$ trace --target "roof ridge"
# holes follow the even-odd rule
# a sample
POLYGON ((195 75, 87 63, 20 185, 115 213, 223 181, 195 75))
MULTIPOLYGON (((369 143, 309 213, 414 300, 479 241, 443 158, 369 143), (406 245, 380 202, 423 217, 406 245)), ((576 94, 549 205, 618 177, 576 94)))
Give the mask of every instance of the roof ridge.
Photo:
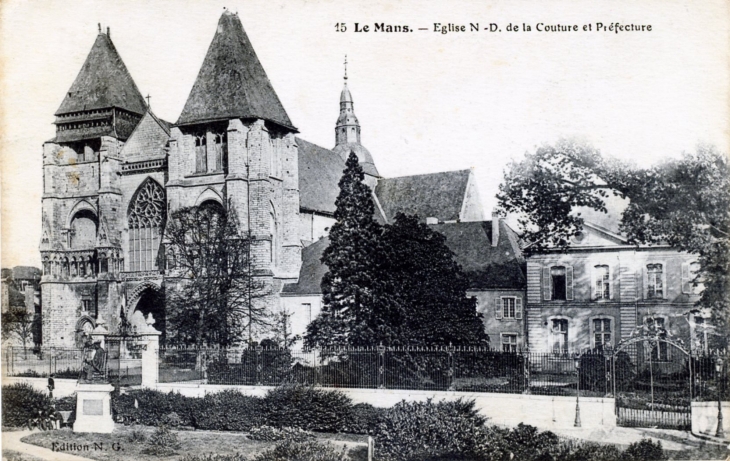
POLYGON ((472 170, 468 168, 467 169, 451 170, 444 171, 431 173, 424 173, 412 175, 399 176, 395 177, 383 177, 379 178, 379 182, 381 180, 395 179, 408 178, 423 176, 436 175, 441 174, 461 172, 469 172, 472 170))

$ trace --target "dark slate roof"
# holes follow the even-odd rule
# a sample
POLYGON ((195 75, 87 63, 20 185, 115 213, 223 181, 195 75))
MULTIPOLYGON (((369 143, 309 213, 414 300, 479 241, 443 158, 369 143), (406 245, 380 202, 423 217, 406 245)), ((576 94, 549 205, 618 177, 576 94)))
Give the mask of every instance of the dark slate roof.
POLYGON ((164 156, 166 146, 170 136, 170 129, 168 123, 158 118, 149 110, 142 118, 121 150, 121 156, 126 159, 134 157, 143 157, 164 156))
POLYGON ((330 214, 335 213, 335 201, 339 193, 339 182, 345 169, 345 162, 340 156, 329 150, 306 141, 300 138, 296 138, 299 151, 298 165, 299 169, 300 209, 330 214))
POLYGON ((36 267, 28 266, 16 266, 12 268, 12 275, 14 280, 40 280, 42 273, 40 269, 36 267))
POLYGON ((429 217, 435 217, 442 221, 458 220, 464 199, 471 170, 454 171, 394 178, 384 178, 379 180, 375 189, 375 193, 389 221, 394 219, 395 215, 399 212, 411 215, 417 215, 422 222, 429 217))
POLYGON ((497 247, 492 247, 492 221, 482 221, 480 222, 465 222, 431 225, 430 227, 446 236, 446 244, 455 254, 456 261, 461 265, 469 280, 471 289, 524 289, 526 285, 526 280, 523 269, 524 259, 517 243, 517 235, 501 220, 500 225, 499 241, 497 247))
POLYGON ((316 295, 321 294, 320 284, 324 275, 328 270, 326 265, 321 262, 322 254, 329 244, 329 237, 324 237, 312 244, 306 247, 302 250, 302 263, 298 283, 288 284, 283 287, 282 293, 293 295, 316 295))
POLYGON ((120 108, 142 115, 146 109, 146 104, 131 76, 108 35, 100 33, 97 38, 85 62, 55 115, 114 107, 120 108))
MULTIPOLYGON (((520 290, 526 288, 526 279, 524 271, 524 259, 518 244, 518 236, 504 222, 500 222, 500 238, 496 247, 491 246, 491 220, 480 222, 466 222, 431 225, 430 227, 446 236, 446 244, 455 254, 455 259, 462 267, 470 282, 470 289, 476 290, 495 289, 515 289, 520 290)), ((327 266, 321 263, 322 253, 329 243, 329 239, 325 237, 302 250, 302 263, 298 283, 285 285, 283 292, 292 295, 316 295, 321 294, 320 282, 327 270, 327 266)))
POLYGON ((183 110, 176 125, 184 125, 224 119, 237 118, 262 119, 275 123, 288 129, 296 131, 273 88, 247 36, 237 15, 226 11, 220 18, 217 30, 183 110))

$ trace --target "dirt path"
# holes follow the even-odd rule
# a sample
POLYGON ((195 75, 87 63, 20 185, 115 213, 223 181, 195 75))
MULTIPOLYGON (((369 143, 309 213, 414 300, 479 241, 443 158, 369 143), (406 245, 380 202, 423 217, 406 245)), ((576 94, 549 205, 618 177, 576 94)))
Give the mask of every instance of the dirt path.
POLYGON ((53 461, 88 461, 90 459, 61 452, 54 451, 34 445, 28 444, 21 441, 22 438, 33 433, 33 431, 26 430, 22 431, 2 432, 2 445, 3 449, 12 450, 46 460, 53 461))

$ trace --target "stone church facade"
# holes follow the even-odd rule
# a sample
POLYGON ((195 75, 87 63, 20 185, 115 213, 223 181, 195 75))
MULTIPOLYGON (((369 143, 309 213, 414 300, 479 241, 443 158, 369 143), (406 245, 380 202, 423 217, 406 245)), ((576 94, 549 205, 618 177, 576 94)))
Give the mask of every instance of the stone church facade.
POLYGON ((43 145, 42 241, 40 245, 43 273, 41 281, 44 346, 75 347, 100 320, 115 332, 123 315, 134 324, 151 312, 158 321, 156 326, 164 328, 164 289, 180 277, 168 263, 175 255, 165 254, 164 227, 168 213, 181 207, 207 205, 235 210, 242 232, 250 233, 253 242, 252 257, 255 276, 270 289, 270 295, 261 300, 274 310, 280 307, 283 288, 299 283, 303 249, 323 238, 334 221, 334 204, 346 157, 353 150, 359 157, 381 221, 386 223, 399 211, 415 213, 432 224, 482 221, 484 216, 471 170, 390 179, 381 177, 368 150, 360 143, 360 127, 346 81, 340 96, 340 115, 335 125, 335 147, 330 150, 302 140, 274 90, 236 14, 225 12, 219 20, 217 30, 180 117, 174 124, 161 120, 150 110, 114 46, 109 33, 101 30, 82 68, 55 114, 56 136, 43 145))

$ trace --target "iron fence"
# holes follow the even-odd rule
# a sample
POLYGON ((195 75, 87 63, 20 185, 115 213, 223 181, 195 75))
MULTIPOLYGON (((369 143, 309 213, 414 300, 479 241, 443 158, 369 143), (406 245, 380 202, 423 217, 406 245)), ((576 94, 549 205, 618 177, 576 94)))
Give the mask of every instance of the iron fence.
POLYGON ((609 386, 607 382, 608 360, 603 354, 585 353, 580 357, 578 369, 574 357, 570 354, 494 351, 486 347, 378 347, 366 348, 290 349, 254 348, 230 349, 164 348, 160 350, 159 382, 174 382, 189 381, 213 384, 277 386, 296 383, 339 388, 375 388, 425 390, 445 390, 506 393, 531 393, 545 395, 576 395, 580 383, 582 395, 605 395, 609 386))
MULTIPOLYGON (((645 351, 629 348, 619 352, 588 351, 581 354, 525 351, 507 352, 474 347, 410 347, 398 348, 382 347, 366 348, 282 349, 256 347, 250 348, 161 348, 159 352, 159 382, 194 382, 212 384, 276 386, 295 383, 338 388, 374 388, 424 390, 445 390, 500 393, 524 393, 559 396, 614 396, 621 401, 619 407, 673 412, 690 401, 728 400, 729 396, 727 351, 675 357, 671 360, 657 360, 645 351)), ((84 350, 71 348, 39 348, 8 347, 3 349, 4 375, 12 377, 47 377, 52 373, 58 378, 78 378, 82 371, 84 350)), ((141 353, 132 342, 108 338, 108 369, 111 382, 122 386, 141 384, 141 353)))
POLYGON ((78 379, 82 370, 83 360, 83 350, 74 348, 37 348, 5 347, 3 351, 3 362, 5 375, 11 377, 48 377, 52 374, 58 378, 78 379))

